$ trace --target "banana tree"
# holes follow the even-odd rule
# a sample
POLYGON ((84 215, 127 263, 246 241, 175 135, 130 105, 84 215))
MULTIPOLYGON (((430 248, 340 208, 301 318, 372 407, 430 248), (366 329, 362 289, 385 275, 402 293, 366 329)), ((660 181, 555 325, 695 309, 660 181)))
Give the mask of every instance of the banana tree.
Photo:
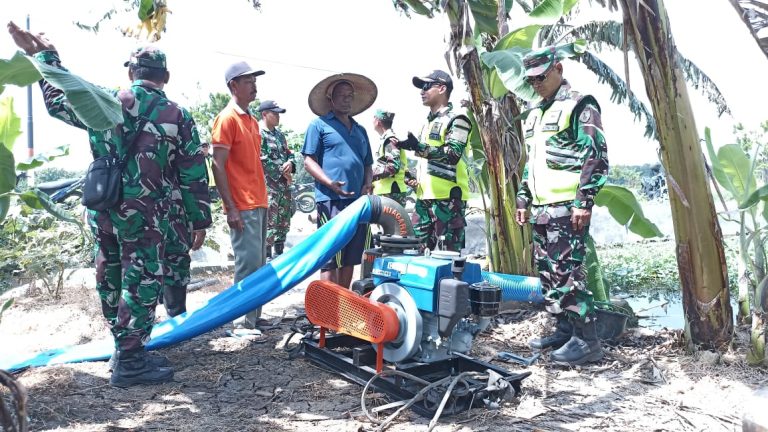
POLYGON ((670 200, 677 250, 678 271, 680 275, 686 324, 686 337, 691 345, 701 345, 708 348, 723 349, 727 347, 733 335, 733 317, 729 297, 727 272, 721 232, 706 174, 702 151, 689 98, 678 60, 668 17, 662 0, 620 0, 625 22, 625 35, 634 47, 657 124, 658 138, 661 144, 661 154, 670 187, 670 200))
POLYGON ((731 199, 737 202, 739 208, 729 211, 727 204, 723 199, 724 212, 720 216, 725 220, 738 223, 740 228, 739 234, 738 263, 738 322, 752 325, 750 348, 747 357, 748 363, 766 365, 765 349, 766 335, 766 313, 768 306, 765 301, 768 293, 768 279, 766 279, 766 267, 765 232, 768 227, 768 185, 759 186, 755 175, 759 152, 763 144, 756 142, 754 156, 750 158, 741 146, 737 144, 722 145, 716 152, 711 139, 709 128, 705 128, 705 139, 714 178, 731 199), (733 218, 734 212, 739 218, 733 218))
POLYGON ((768 57, 768 36, 764 31, 768 26, 768 3, 762 0, 730 0, 730 2, 739 15, 749 30, 751 34, 764 54, 768 57))

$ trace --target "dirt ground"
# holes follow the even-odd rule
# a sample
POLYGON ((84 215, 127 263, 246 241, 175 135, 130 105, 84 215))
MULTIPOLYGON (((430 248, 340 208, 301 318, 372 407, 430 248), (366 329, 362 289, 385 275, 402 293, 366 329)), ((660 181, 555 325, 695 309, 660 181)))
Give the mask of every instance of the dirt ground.
MULTIPOLYGON (((303 284, 265 307, 265 316, 279 324, 255 341, 226 337, 223 327, 163 351, 176 367, 175 383, 119 389, 110 387, 106 362, 84 363, 32 369, 19 373, 16 378, 28 389, 30 430, 125 431, 132 430, 193 431, 362 431, 376 428, 362 413, 360 403, 361 387, 323 370, 301 357, 291 360, 283 348, 293 318, 303 305, 303 284)), ((533 374, 523 382, 524 394, 494 410, 478 408, 466 413, 441 419, 435 431, 543 431, 588 430, 644 431, 722 431, 740 430, 743 403, 753 390, 768 383, 768 373, 745 365, 746 329, 739 329, 732 351, 721 356, 684 354, 680 331, 629 330, 614 346, 605 346, 606 356, 599 364, 577 369, 554 368, 544 355, 539 362, 527 368, 533 374)), ((107 334, 93 288, 82 286, 68 286, 62 299, 55 302, 33 292, 21 297, 3 317, 0 327, 3 350, 42 350, 104 338, 107 334)), ((519 372, 525 368, 492 360, 499 350, 529 355, 526 340, 552 325, 545 312, 522 304, 501 314, 492 327, 475 341, 472 356, 519 372)), ((425 431, 430 420, 407 411, 388 428, 393 431, 425 431)), ((193 309, 226 287, 229 275, 220 275, 222 283, 190 293, 188 305, 193 309)), ((159 319, 165 314, 160 306, 159 319)))

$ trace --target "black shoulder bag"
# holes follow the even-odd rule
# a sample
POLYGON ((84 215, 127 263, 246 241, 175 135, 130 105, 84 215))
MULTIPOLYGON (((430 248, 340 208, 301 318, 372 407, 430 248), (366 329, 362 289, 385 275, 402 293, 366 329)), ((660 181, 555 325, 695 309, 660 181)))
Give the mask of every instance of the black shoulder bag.
POLYGON ((161 98, 155 97, 144 114, 139 116, 136 131, 128 146, 126 146, 124 155, 120 157, 114 153, 95 159, 89 166, 84 179, 82 194, 82 203, 87 209, 102 211, 115 208, 122 203, 122 195, 123 187, 122 174, 132 147, 136 140, 148 121, 148 117, 161 98))

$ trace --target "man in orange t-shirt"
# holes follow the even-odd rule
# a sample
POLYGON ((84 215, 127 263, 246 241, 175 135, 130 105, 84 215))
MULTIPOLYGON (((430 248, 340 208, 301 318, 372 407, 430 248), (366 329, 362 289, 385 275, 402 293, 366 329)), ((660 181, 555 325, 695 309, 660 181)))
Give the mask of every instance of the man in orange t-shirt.
MULTIPOLYGON (((265 264, 268 202, 264 172, 261 163, 261 138, 257 119, 250 112, 248 106, 257 97, 256 76, 263 75, 264 71, 252 69, 246 62, 238 62, 231 65, 225 72, 226 83, 232 96, 230 103, 215 118, 212 130, 213 162, 213 172, 217 188, 222 200, 227 217, 235 260, 234 283, 239 282, 265 264)), ((235 329, 255 329, 260 323, 261 307, 234 321, 235 329)))

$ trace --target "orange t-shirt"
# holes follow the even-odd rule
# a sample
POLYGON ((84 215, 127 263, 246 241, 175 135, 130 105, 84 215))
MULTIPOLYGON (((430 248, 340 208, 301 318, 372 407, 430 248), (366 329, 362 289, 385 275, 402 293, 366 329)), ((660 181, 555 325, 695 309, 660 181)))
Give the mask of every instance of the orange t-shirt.
POLYGON ((242 211, 268 207, 268 202, 265 178, 261 161, 261 137, 257 120, 253 115, 244 111, 233 101, 228 106, 218 114, 214 121, 212 132, 212 147, 229 148, 229 154, 225 167, 231 195, 237 209, 242 211))

